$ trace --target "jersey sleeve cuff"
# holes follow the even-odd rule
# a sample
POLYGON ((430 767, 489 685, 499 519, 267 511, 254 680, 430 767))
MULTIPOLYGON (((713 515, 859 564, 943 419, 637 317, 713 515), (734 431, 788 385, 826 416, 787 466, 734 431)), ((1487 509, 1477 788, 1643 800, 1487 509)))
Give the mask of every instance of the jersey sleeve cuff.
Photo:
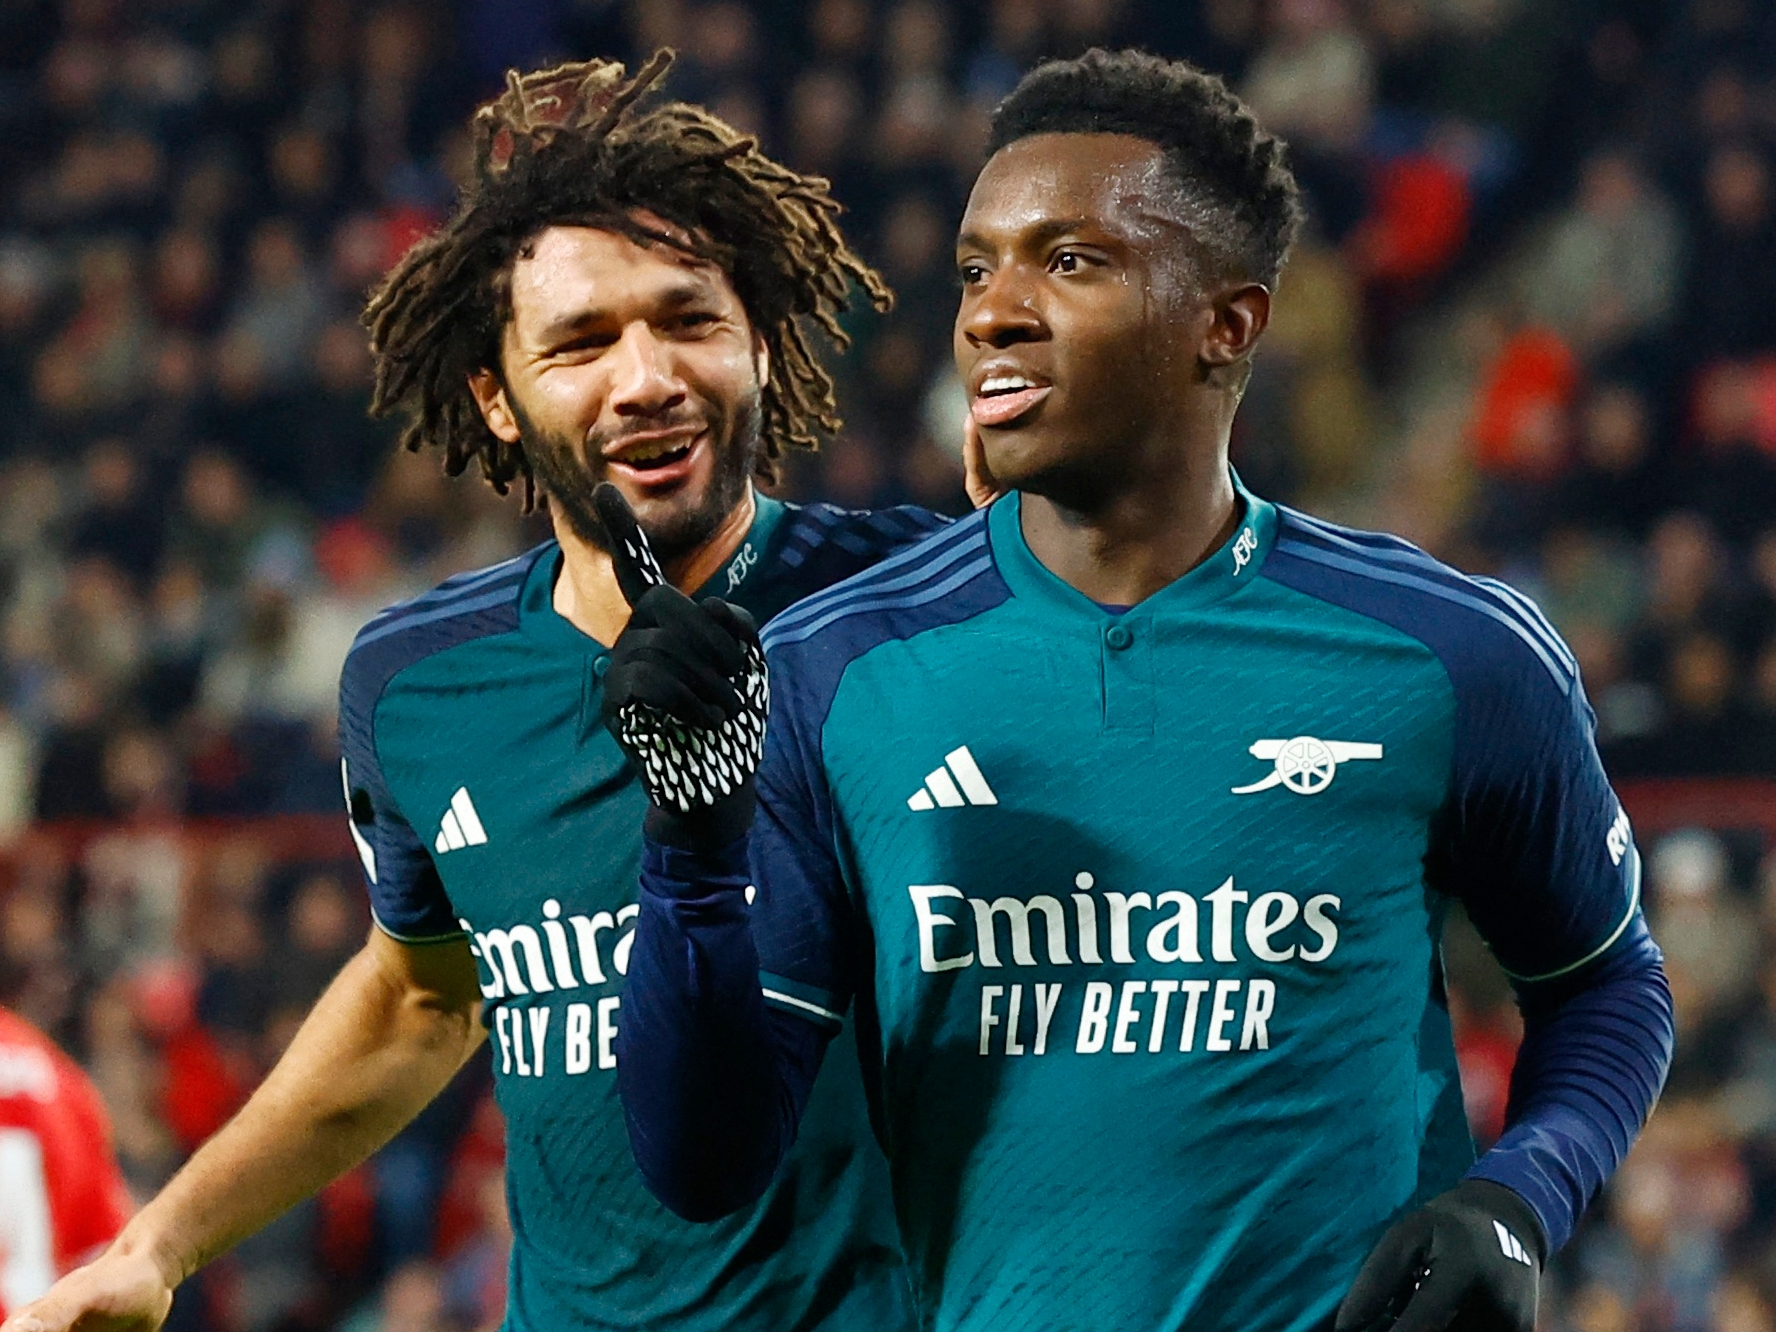
POLYGON ((832 1033, 842 1028, 844 1004, 841 999, 827 991, 766 972, 760 971, 761 991, 766 1005, 809 1021, 832 1033))
POLYGON ((415 922, 414 926, 406 930, 399 930, 386 923, 373 907, 370 918, 379 931, 398 942, 407 945, 421 945, 441 943, 467 938, 467 932, 459 927, 442 932, 427 929, 425 921, 415 922))
POLYGON ((1513 1151, 1508 1154, 1487 1153, 1465 1174, 1464 1179, 1483 1181, 1505 1188, 1522 1201, 1537 1223, 1545 1255, 1555 1253, 1570 1237, 1582 1208, 1582 1201, 1575 1204, 1570 1183, 1524 1152, 1513 1151))
POLYGON ((744 891, 750 884, 747 837, 739 836, 722 845, 693 848, 678 847, 658 840, 651 835, 644 837, 641 873, 642 888, 668 900, 695 900, 734 891, 744 891))
POLYGON ((1580 970, 1606 955, 1623 938, 1641 907, 1641 862, 1637 848, 1631 845, 1628 849, 1628 872, 1629 898, 1626 909, 1604 940, 1583 956, 1565 965, 1543 973, 1530 975, 1521 974, 1507 967, 1502 968, 1509 979, 1520 985, 1533 985, 1560 979, 1580 970))

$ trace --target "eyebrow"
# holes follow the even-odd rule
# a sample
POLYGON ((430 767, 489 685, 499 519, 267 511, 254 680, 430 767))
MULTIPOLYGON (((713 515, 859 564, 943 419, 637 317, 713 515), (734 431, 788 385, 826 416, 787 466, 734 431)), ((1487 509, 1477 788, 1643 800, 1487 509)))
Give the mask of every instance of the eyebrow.
MULTIPOLYGON (((1063 236, 1097 225, 1092 219, 1081 217, 1047 219, 1036 223, 1017 236, 1019 244, 1038 246, 1046 244, 1063 236)), ((975 231, 964 231, 958 237, 956 247, 989 250, 995 248, 986 237, 975 231)))
MULTIPOLYGON (((609 321, 612 316, 608 310, 598 307, 587 307, 555 318, 538 333, 539 344, 546 346, 609 321)), ((713 285, 705 280, 687 278, 663 288, 654 298, 658 305, 667 311, 676 311, 709 299, 713 293, 713 285)))

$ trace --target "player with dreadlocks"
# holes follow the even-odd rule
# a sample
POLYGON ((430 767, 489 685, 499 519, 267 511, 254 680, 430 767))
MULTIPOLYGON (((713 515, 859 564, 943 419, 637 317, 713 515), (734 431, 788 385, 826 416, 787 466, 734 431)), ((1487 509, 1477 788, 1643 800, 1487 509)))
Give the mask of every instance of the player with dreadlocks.
POLYGON ((594 489, 611 482, 653 545, 672 584, 699 599, 720 595, 725 622, 738 630, 930 533, 943 521, 918 509, 864 513, 783 504, 756 492, 784 454, 838 428, 831 386, 810 337, 844 343, 838 319, 858 296, 881 309, 889 292, 845 244, 825 182, 787 170, 701 108, 648 100, 671 57, 658 53, 630 78, 619 64, 585 63, 518 77, 475 117, 476 173, 454 216, 391 272, 365 310, 377 371, 373 410, 408 412, 407 447, 441 447, 449 474, 477 465, 494 488, 545 500, 556 539, 499 566, 462 575, 372 620, 355 642, 341 681, 342 777, 376 924, 247 1106, 145 1207, 106 1254, 8 1322, 4 1332, 158 1328, 190 1273, 374 1151, 431 1101, 491 1033, 496 1089, 508 1128, 507 1189, 515 1236, 506 1326, 516 1329, 899 1329, 911 1326, 907 1285, 854 1058, 835 1060, 815 1091, 794 1160, 759 1204, 710 1227, 682 1222, 652 1200, 631 1158, 615 1081, 615 1040, 633 930, 644 793, 599 719, 615 637, 681 632, 695 603, 663 585, 631 614, 614 574, 594 489))
MULTIPOLYGON (((800 176, 760 153, 752 141, 700 108, 678 102, 637 117, 632 110, 667 69, 671 56, 661 51, 627 81, 615 64, 568 66, 522 80, 513 72, 505 95, 476 114, 478 197, 437 234, 413 248, 375 294, 365 313, 378 361, 373 412, 414 408, 403 441, 409 448, 442 445, 448 474, 459 475, 475 458, 499 492, 522 476, 528 503, 538 481, 575 522, 584 520, 587 473, 541 437, 522 438, 527 419, 514 402, 490 411, 492 395, 504 388, 498 354, 501 333, 512 323, 513 260, 520 255, 555 276, 538 243, 564 245, 584 230, 602 234, 601 247, 654 250, 657 261, 726 275, 769 370, 748 410, 763 418, 742 422, 759 479, 772 481, 785 447, 813 448, 818 434, 837 430, 831 379, 816 358, 801 320, 810 318, 840 347, 849 341, 837 322, 858 287, 879 310, 891 303, 885 284, 848 247, 836 227, 837 206, 819 179, 800 176), (541 200, 550 226, 565 234, 543 241, 538 223, 541 200), (516 409, 509 426, 497 413, 516 409)), ((663 555, 680 553, 694 542, 704 505, 655 531, 648 513, 665 519, 667 509, 644 510, 641 520, 663 555)), ((737 471, 720 477, 718 495, 733 504, 747 474, 737 471)))

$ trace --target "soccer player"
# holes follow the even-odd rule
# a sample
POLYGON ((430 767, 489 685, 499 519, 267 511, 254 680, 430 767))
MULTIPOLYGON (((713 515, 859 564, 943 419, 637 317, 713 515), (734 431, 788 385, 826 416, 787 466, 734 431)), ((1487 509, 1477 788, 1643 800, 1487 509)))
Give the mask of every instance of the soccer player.
POLYGON ((46 1292, 58 1276, 83 1262, 118 1233, 133 1207, 112 1151, 110 1125, 98 1093, 84 1073, 46 1035, 15 1014, 0 1007, 0 1318, 46 1292))
POLYGON ((1533 1327, 1539 1273, 1644 1123, 1670 1060, 1670 997, 1639 907, 1639 854, 1593 748, 1592 721, 1571 655, 1530 602, 1503 584, 1459 574, 1398 539, 1334 527, 1248 493, 1228 468, 1229 432, 1298 217, 1282 147, 1217 80, 1179 62, 1101 51, 1035 69, 1003 103, 959 233, 955 352, 993 475, 1014 493, 909 551, 786 612, 766 630, 771 714, 755 785, 735 773, 728 731, 755 706, 746 670, 686 632, 614 651, 627 686, 612 719, 653 796, 619 1071, 643 1175, 684 1215, 714 1216, 758 1196, 797 1134, 821 1051, 852 1007, 926 1327, 1269 1331, 1533 1327), (1526 1025, 1505 1136, 1476 1163, 1465 1126, 1436 946, 1446 905, 1461 902, 1513 977, 1526 1025), (730 683, 715 716, 674 708, 672 685, 716 672, 730 683))
POLYGON ((476 117, 477 175, 451 222, 407 256, 368 305, 379 408, 410 407, 409 446, 442 445, 452 475, 474 463, 495 486, 534 485, 546 495, 556 540, 383 613, 360 633, 344 670, 340 711, 346 796, 377 926, 242 1113, 201 1150, 99 1261, 5 1330, 69 1329, 85 1311, 113 1311, 117 1327, 158 1327, 175 1286, 198 1266, 368 1154, 420 1111, 492 1032, 497 1095, 506 1120, 508 1199, 515 1234, 506 1325, 515 1329, 900 1329, 912 1325, 883 1162, 870 1134, 854 1058, 819 1080, 797 1149, 774 1189, 715 1229, 687 1225, 653 1200, 634 1171, 613 1075, 620 986, 630 956, 643 795, 598 717, 611 644, 628 618, 589 496, 607 478, 627 496, 678 587, 728 597, 759 619, 931 532, 943 521, 918 509, 862 513, 781 504, 754 492, 788 450, 835 426, 831 382, 812 352, 814 326, 839 339, 837 318, 856 294, 882 305, 887 291, 843 242, 825 183, 790 172, 700 108, 640 102, 667 64, 656 56, 631 79, 616 64, 580 64, 519 79, 476 117))

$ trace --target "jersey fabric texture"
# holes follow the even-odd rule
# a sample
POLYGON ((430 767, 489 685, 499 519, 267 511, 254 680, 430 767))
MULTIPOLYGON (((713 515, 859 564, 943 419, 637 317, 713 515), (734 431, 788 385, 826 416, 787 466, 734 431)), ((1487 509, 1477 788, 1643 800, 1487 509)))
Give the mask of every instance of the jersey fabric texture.
MULTIPOLYGON (((1455 1184, 1473 1165, 1436 948, 1446 903, 1460 898, 1528 1002, 1625 960, 1658 973, 1639 910, 1639 862, 1626 817, 1599 764, 1574 660, 1531 603, 1504 585, 1457 574, 1399 540, 1337 529, 1241 493, 1244 515, 1230 540, 1186 577, 1114 615, 1051 575, 1024 544, 1017 495, 776 619, 765 634, 775 695, 751 843, 752 925, 766 1004, 832 1030, 852 1002, 923 1319, 936 1329, 1101 1328, 1296 1332, 1324 1324, 1389 1222, 1455 1184)), ((1621 1135, 1554 1165, 1544 1125, 1502 1142, 1482 1169, 1529 1200, 1556 1246, 1646 1114, 1669 1059, 1669 1007, 1655 996, 1629 1014, 1635 1058, 1620 1072, 1621 1135)))
POLYGON ((0 1008, 0 1319, 46 1292, 59 1275, 88 1260, 119 1232, 134 1208, 115 1160, 108 1117, 92 1082, 45 1034, 15 1015, 0 1008))
MULTIPOLYGON (((351 821, 378 926, 404 943, 468 939, 479 969, 500 1105, 507 1123, 507 1194, 514 1232, 506 1326, 515 1329, 896 1329, 912 1322, 880 1155, 871 1137, 854 1063, 818 1080, 805 1139, 777 1186, 756 1208, 714 1226, 690 1226, 659 1207, 636 1177, 617 1096, 613 1045, 631 944, 645 796, 600 719, 600 690, 609 652, 561 618, 550 604, 561 551, 553 541, 509 562, 455 579, 374 619, 359 635, 344 668, 341 711, 343 773, 351 821)), ((757 518, 730 564, 697 594, 730 598, 762 621, 803 595, 836 582, 929 533, 946 521, 916 508, 857 513, 822 505, 793 507, 759 496, 757 518)))

